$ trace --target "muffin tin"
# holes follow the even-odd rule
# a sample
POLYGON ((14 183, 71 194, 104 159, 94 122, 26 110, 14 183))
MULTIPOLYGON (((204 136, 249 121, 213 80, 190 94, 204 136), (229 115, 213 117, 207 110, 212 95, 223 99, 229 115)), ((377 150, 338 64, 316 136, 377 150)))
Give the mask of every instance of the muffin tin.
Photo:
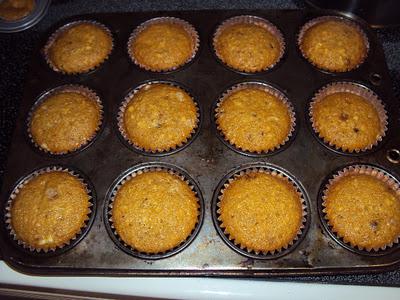
POLYGON ((24 95, 10 150, 1 195, 0 247, 5 261, 19 271, 37 274, 99 275, 230 276, 268 276, 326 274, 344 274, 381 271, 397 268, 400 263, 400 246, 395 244, 385 255, 354 252, 331 236, 328 228, 321 218, 320 190, 335 171, 351 164, 370 164, 388 172, 398 180, 400 176, 400 137, 396 132, 400 126, 400 107, 393 94, 383 51, 375 35, 363 21, 357 20, 368 36, 370 46, 368 56, 362 65, 354 71, 339 74, 320 71, 303 58, 297 44, 297 36, 302 26, 311 19, 325 15, 341 15, 327 11, 271 10, 233 10, 225 11, 148 12, 82 15, 67 19, 55 25, 44 35, 31 60, 31 71, 24 89, 24 95), (150 260, 131 255, 121 250, 108 234, 106 214, 109 190, 127 169, 154 164, 167 163, 185 172, 198 183, 198 192, 204 200, 204 218, 198 233, 186 247, 173 255, 150 260), (281 170, 301 186, 302 191, 308 199, 306 229, 299 242, 282 256, 269 259, 261 259, 234 251, 218 233, 212 221, 216 211, 212 196, 219 191, 219 183, 236 170, 255 165, 267 165, 269 169, 281 170), (43 256, 28 252, 12 241, 5 225, 6 203, 15 185, 26 175, 39 168, 54 165, 66 165, 77 169, 92 182, 91 190, 97 195, 93 208, 94 222, 87 234, 74 246, 55 256, 43 256), (188 88, 201 110, 202 122, 200 130, 182 151, 156 157, 133 151, 120 140, 117 122, 118 110, 126 95, 138 86, 147 81, 171 81, 188 88), (239 82, 264 82, 282 91, 293 105, 296 115, 296 130, 292 141, 271 155, 252 157, 234 151, 221 142, 213 122, 213 106, 228 88, 239 82), (371 151, 355 154, 334 151, 317 139, 311 127, 308 114, 310 100, 319 89, 329 82, 349 81, 371 88, 382 100, 388 113, 388 128, 385 138, 371 151), (86 86, 96 92, 102 101, 104 113, 103 127, 90 145, 68 155, 55 156, 36 149, 29 140, 26 127, 27 118, 32 107, 44 92, 66 84, 77 84, 86 86), (285 52, 282 59, 273 69, 253 74, 245 74, 231 70, 218 61, 212 47, 212 38, 217 27, 228 18, 239 15, 253 15, 267 19, 281 31, 285 40, 285 52), (194 26, 199 33, 200 43, 198 53, 190 63, 177 70, 168 72, 153 72, 142 69, 132 62, 127 52, 127 42, 132 31, 144 21, 161 16, 182 18, 194 26), (63 25, 80 20, 94 20, 107 26, 113 34, 114 48, 108 59, 97 69, 81 75, 66 75, 53 71, 47 64, 41 51, 52 33, 63 25))

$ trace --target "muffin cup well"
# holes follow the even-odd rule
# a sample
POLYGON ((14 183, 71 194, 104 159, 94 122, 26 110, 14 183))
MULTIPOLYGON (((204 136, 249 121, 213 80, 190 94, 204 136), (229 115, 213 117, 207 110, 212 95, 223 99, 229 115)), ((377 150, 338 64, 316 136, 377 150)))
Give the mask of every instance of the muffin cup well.
POLYGON ((128 93, 119 107, 117 115, 117 122, 118 132, 123 142, 127 147, 136 152, 144 155, 151 156, 164 156, 168 155, 173 154, 189 146, 198 135, 199 134, 202 122, 202 115, 200 106, 190 92, 185 88, 178 84, 174 82, 166 81, 149 81, 141 84, 128 93), (178 144, 174 146, 167 149, 156 149, 158 150, 147 149, 142 147, 130 139, 129 138, 124 126, 124 117, 125 111, 130 101, 134 101, 134 96, 143 88, 145 88, 154 84, 167 84, 180 89, 186 92, 191 98, 196 108, 196 118, 197 116, 196 124, 191 133, 185 140, 178 144))
POLYGON ((399 248, 399 243, 400 235, 390 243, 382 247, 368 249, 354 244, 347 240, 336 232, 333 231, 333 227, 329 222, 326 212, 326 204, 327 194, 331 186, 339 180, 350 174, 365 174, 373 176, 386 184, 395 191, 398 197, 400 197, 400 184, 397 178, 385 170, 373 165, 365 164, 357 164, 351 165, 336 170, 325 180, 321 186, 318 197, 318 209, 321 222, 324 228, 331 237, 333 239, 344 248, 358 254, 370 256, 380 256, 388 254, 399 248))
POLYGON ((267 20, 263 18, 255 16, 249 15, 241 15, 239 16, 231 17, 219 25, 214 34, 212 41, 214 53, 217 58, 221 62, 231 70, 251 74, 266 71, 271 69, 275 67, 279 63, 283 56, 285 52, 285 40, 280 30, 273 24, 267 20), (221 54, 217 50, 216 43, 223 30, 231 26, 237 24, 251 24, 259 26, 265 29, 276 37, 280 46, 280 52, 278 57, 276 61, 272 64, 262 69, 258 70, 254 72, 243 69, 238 69, 228 65, 224 60, 221 54))
POLYGON ((217 231, 226 244, 235 251, 242 255, 252 258, 266 260, 278 258, 287 254, 294 250, 301 242, 304 238, 310 225, 309 201, 305 190, 297 180, 285 170, 279 167, 263 162, 258 162, 254 163, 246 164, 238 168, 232 170, 222 178, 214 192, 212 203, 212 215, 214 226, 216 227, 217 231), (294 187, 298 195, 299 195, 302 206, 302 222, 296 235, 290 243, 284 247, 270 251, 263 252, 252 249, 238 243, 235 240, 226 230, 223 226, 220 214, 220 202, 222 199, 224 191, 226 190, 233 181, 244 175, 255 172, 264 173, 284 179, 294 187))
POLYGON ((61 73, 65 75, 73 75, 89 73, 90 72, 97 68, 105 62, 109 57, 114 47, 114 41, 113 36, 109 28, 102 24, 96 21, 88 20, 82 20, 80 21, 74 21, 64 25, 58 29, 52 34, 43 48, 42 52, 47 63, 52 70, 56 72, 61 73), (100 28, 110 37, 111 41, 111 48, 109 52, 102 62, 85 71, 81 72, 67 72, 58 68, 52 61, 49 55, 49 51, 56 39, 69 29, 73 27, 82 24, 87 24, 94 25, 100 28))
POLYGON ((357 69, 363 64, 369 53, 370 44, 367 36, 363 29, 355 22, 346 18, 337 16, 323 16, 312 19, 303 25, 298 34, 297 41, 298 47, 303 57, 311 64, 316 68, 325 72, 336 73, 341 73, 346 72, 357 69), (319 23, 325 22, 328 21, 337 21, 342 22, 352 27, 358 31, 363 38, 366 50, 360 62, 355 66, 344 71, 335 71, 323 68, 317 65, 311 60, 309 58, 304 51, 302 44, 303 38, 307 30, 319 23))
POLYGON ((359 84, 351 82, 335 82, 327 85, 318 90, 312 99, 309 108, 309 115, 311 126, 318 139, 331 149, 333 150, 351 154, 361 154, 370 150, 371 150, 379 144, 385 136, 387 131, 388 121, 387 113, 383 103, 373 91, 359 84), (362 149, 348 149, 341 146, 337 145, 323 137, 320 134, 315 126, 315 121, 313 116, 315 105, 326 97, 335 93, 339 93, 340 92, 345 92, 357 95, 365 99, 371 103, 377 111, 380 121, 381 132, 375 142, 367 147, 362 149))
POLYGON ((103 125, 104 114, 102 101, 96 93, 92 90, 85 86, 73 84, 69 84, 67 85, 59 86, 43 93, 34 104, 28 114, 27 121, 27 132, 28 138, 33 146, 37 149, 44 153, 57 157, 75 153, 80 151, 91 145, 91 144, 95 139, 98 135, 103 125), (98 105, 100 112, 99 124, 92 136, 84 143, 76 149, 68 151, 56 153, 44 148, 37 144, 31 132, 31 123, 33 115, 38 106, 48 99, 50 97, 58 94, 64 92, 74 92, 82 95, 96 102, 98 105))
POLYGON ((197 53, 199 48, 200 42, 199 36, 197 31, 191 24, 184 20, 174 17, 157 17, 144 22, 134 29, 129 38, 127 46, 127 50, 132 62, 141 68, 149 71, 161 73, 162 72, 170 72, 178 69, 186 65, 193 60, 197 53), (193 47, 191 55, 186 61, 179 65, 172 67, 168 69, 157 69, 143 64, 138 61, 135 56, 131 48, 131 46, 138 35, 149 26, 155 24, 163 24, 165 23, 174 24, 182 26, 189 35, 191 39, 193 47))
POLYGON ((149 162, 136 165, 123 172, 112 184, 107 193, 104 208, 104 220, 106 228, 110 237, 119 248, 128 254, 141 259, 152 260, 166 258, 174 255, 185 249, 196 237, 199 232, 203 222, 204 216, 204 201, 199 187, 193 178, 183 169, 168 163, 154 162, 149 162), (112 215, 113 203, 118 192, 122 185, 136 176, 151 171, 165 171, 179 178, 188 184, 188 185, 195 194, 198 202, 198 218, 196 224, 188 237, 177 246, 164 252, 154 253, 139 252, 131 246, 125 243, 118 234, 114 226, 112 215))
POLYGON ((93 186, 87 177, 79 171, 75 170, 75 168, 67 167, 59 165, 55 165, 38 169, 20 179, 16 184, 9 197, 6 203, 4 213, 6 230, 12 243, 15 246, 26 253, 38 256, 51 256, 61 254, 71 249, 75 246, 85 237, 93 223, 96 211, 96 195, 93 186), (11 209, 13 200, 15 199, 22 188, 31 180, 37 176, 54 171, 61 172, 65 172, 77 178, 85 187, 89 200, 87 216, 82 227, 80 229, 68 242, 53 248, 45 249, 32 247, 23 241, 19 240, 11 224, 12 220, 11 209))
POLYGON ((216 129, 218 138, 227 146, 231 149, 236 152, 247 156, 260 157, 275 154, 280 151, 284 149, 284 146, 288 146, 295 136, 296 128, 296 117, 294 108, 290 101, 285 94, 280 91, 276 88, 266 83, 262 82, 252 81, 254 82, 243 82, 235 85, 227 89, 219 98, 214 104, 212 110, 212 119, 216 129), (286 106, 291 120, 291 124, 288 135, 283 142, 276 146, 272 149, 264 151, 251 151, 242 149, 241 147, 230 142, 225 136, 221 128, 218 126, 217 119, 219 111, 219 108, 223 101, 235 92, 248 88, 252 88, 259 89, 268 93, 274 96, 283 102, 286 106))

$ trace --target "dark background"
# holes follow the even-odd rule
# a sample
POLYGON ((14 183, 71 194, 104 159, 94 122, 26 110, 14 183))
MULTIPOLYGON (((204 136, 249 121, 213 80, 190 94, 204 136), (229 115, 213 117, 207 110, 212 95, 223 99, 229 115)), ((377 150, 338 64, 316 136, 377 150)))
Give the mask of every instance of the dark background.
MULTIPOLYGON (((45 18, 38 24, 32 28, 20 33, 8 34, 0 34, 0 187, 4 173, 7 155, 23 91, 24 81, 29 69, 28 62, 34 48, 40 40, 40 36, 50 28, 55 23, 66 17, 82 14, 101 12, 119 12, 159 10, 189 10, 212 9, 286 9, 307 8, 303 1, 289 1, 285 0, 263 1, 242 0, 238 1, 188 0, 149 1, 115 0, 74 0, 70 1, 64 0, 54 0, 45 18)), ((400 28, 395 28, 376 30, 377 35, 383 46, 397 99, 400 94, 400 28)), ((391 285, 400 286, 400 270, 378 274, 372 274, 345 276, 328 276, 287 278, 284 280, 296 280, 316 282, 381 285, 391 285)))

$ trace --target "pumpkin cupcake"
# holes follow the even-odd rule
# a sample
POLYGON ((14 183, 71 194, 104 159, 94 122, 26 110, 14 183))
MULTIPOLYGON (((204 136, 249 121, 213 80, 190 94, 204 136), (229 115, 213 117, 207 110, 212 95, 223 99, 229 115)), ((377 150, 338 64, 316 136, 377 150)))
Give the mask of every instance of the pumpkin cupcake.
POLYGON ((35 0, 5 0, 0 2, 0 19, 2 19, 8 21, 17 21, 27 16, 34 10, 35 6, 36 5, 35 0))
POLYGON ((281 58, 284 52, 284 41, 281 33, 273 24, 261 18, 252 16, 237 16, 229 19, 221 24, 214 35, 213 42, 215 53, 220 60, 230 67, 239 71, 248 72, 254 72, 263 71, 272 68, 281 58))
POLYGON ((271 87, 261 83, 243 83, 230 88, 222 97, 217 104, 215 111, 215 122, 220 133, 226 141, 240 150, 258 154, 270 152, 279 148, 288 141, 294 129, 295 123, 295 118, 293 108, 285 96, 277 90, 271 87))
POLYGON ((372 91, 366 88, 356 84, 344 82, 338 82, 323 87, 314 97, 310 107, 310 115, 313 128, 318 135, 324 142, 337 149, 349 152, 358 152, 367 150, 377 145, 385 135, 387 120, 386 113, 382 103, 372 91))
POLYGON ((113 48, 113 41, 111 33, 108 28, 99 23, 91 21, 78 21, 66 25, 57 30, 50 38, 44 49, 45 56, 47 61, 53 70, 64 73, 69 74, 85 73, 97 67, 107 59, 113 48))
POLYGON ((102 106, 100 100, 94 92, 89 89, 82 86, 74 85, 67 85, 56 88, 44 95, 35 105, 30 114, 28 130, 29 135, 34 144, 42 150, 54 154, 65 154, 77 150, 88 143, 94 138, 100 127, 102 119, 102 106))
POLYGON ((163 17, 149 20, 137 27, 132 33, 128 43, 128 52, 134 63, 145 69, 157 72, 174 70, 189 62, 195 55, 197 51, 199 43, 198 35, 193 26, 181 19, 170 17, 163 17))
POLYGON ((304 57, 317 67, 321 69, 333 72, 344 72, 352 70, 358 67, 365 59, 368 52, 369 44, 366 35, 358 25, 351 21, 338 17, 332 17, 322 17, 314 19, 307 23, 302 29, 299 35, 299 43, 300 49, 304 57))
POLYGON ((154 170, 146 169, 128 176, 118 187, 112 202, 111 220, 116 233, 122 241, 136 251, 149 254, 164 253, 177 247, 187 240, 195 228, 199 218, 199 204, 195 193, 190 185, 182 178, 171 171, 162 169, 154 170))
POLYGON ((53 251, 57 248, 61 248, 67 244, 77 236, 86 225, 85 223, 89 218, 90 209, 91 203, 88 189, 81 179, 68 170, 57 168, 50 169, 48 168, 36 172, 17 186, 10 198, 9 203, 9 219, 7 222, 10 226, 12 236, 21 244, 32 251, 53 251))
POLYGON ((160 83, 156 82, 145 84, 140 86, 127 96, 120 109, 118 116, 118 122, 121 135, 132 145, 140 150, 152 153, 170 151, 182 146, 191 138, 198 126, 199 120, 199 111, 197 105, 189 94, 181 88, 168 83, 160 83))
POLYGON ((400 235, 400 189, 399 184, 383 172, 373 167, 361 165, 346 168, 333 176, 323 193, 323 203, 325 218, 330 226, 332 231, 346 243, 360 250, 373 251, 383 250, 387 247, 391 247, 394 243, 398 243, 400 235))
POLYGON ((305 217, 305 212, 304 199, 293 183, 281 174, 262 169, 257 170, 251 169, 243 172, 231 178, 224 186, 219 197, 218 210, 220 225, 226 235, 237 245, 242 249, 246 249, 249 252, 261 253, 265 254, 279 252, 284 249, 286 249, 296 241, 304 228, 305 217))

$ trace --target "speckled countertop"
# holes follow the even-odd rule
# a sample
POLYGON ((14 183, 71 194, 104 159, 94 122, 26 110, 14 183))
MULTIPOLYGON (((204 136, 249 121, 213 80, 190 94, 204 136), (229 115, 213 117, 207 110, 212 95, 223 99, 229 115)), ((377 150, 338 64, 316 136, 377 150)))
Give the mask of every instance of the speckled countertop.
MULTIPOLYGON (((75 0, 71 1, 63 0, 54 0, 47 15, 39 24, 24 32, 12 34, 0 34, 0 186, 2 181, 9 145, 23 91, 24 81, 27 74, 29 58, 42 33, 49 29, 54 23, 66 17, 87 13, 106 12, 118 12, 164 10, 189 10, 212 9, 288 9, 305 8, 303 1, 287 1, 283 0, 263 1, 242 0, 238 1, 188 0, 149 1, 115 0, 75 0)), ((400 270, 378 274, 373 274, 341 276, 330 276, 282 278, 282 280, 293 280, 314 282, 360 284, 400 286, 400 270)), ((400 51, 400 29, 377 29, 377 35, 383 46, 391 76, 396 97, 400 96, 400 51)))

